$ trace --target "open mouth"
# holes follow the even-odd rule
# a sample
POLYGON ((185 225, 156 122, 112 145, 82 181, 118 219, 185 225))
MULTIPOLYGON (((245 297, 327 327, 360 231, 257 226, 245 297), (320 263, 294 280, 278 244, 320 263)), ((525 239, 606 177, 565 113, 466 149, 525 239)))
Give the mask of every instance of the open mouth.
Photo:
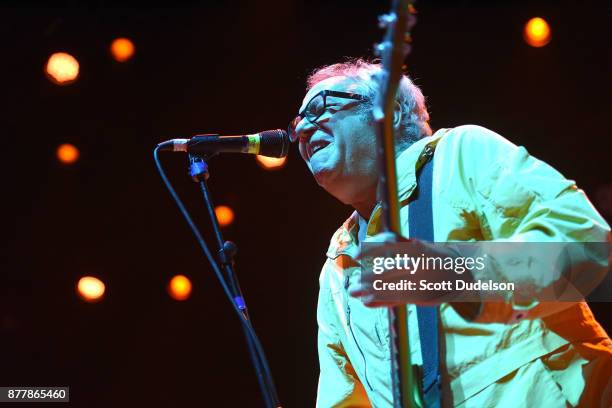
POLYGON ((318 152, 327 147, 330 143, 331 142, 327 141, 320 140, 318 141, 312 141, 309 145, 309 149, 310 151, 309 156, 311 157, 318 152))

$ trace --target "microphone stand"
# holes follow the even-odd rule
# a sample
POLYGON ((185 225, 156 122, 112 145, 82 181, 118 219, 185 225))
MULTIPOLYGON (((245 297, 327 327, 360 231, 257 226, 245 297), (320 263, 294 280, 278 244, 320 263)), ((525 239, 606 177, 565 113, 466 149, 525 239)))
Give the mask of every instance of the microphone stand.
POLYGON ((225 274, 225 278, 231 293, 235 305, 243 317, 241 326, 243 330, 249 351, 249 355, 253 364, 266 407, 277 408, 281 407, 272 377, 270 373, 266 358, 259 344, 250 320, 245 301, 241 291, 237 276, 234 270, 234 257, 237 251, 237 247, 232 241, 224 241, 218 222, 208 187, 206 182, 209 177, 208 166, 202 156, 189 153, 188 157, 189 161, 189 173, 193 181, 198 183, 202 192, 205 204, 212 223, 215 239, 219 249, 218 254, 220 263, 225 274))

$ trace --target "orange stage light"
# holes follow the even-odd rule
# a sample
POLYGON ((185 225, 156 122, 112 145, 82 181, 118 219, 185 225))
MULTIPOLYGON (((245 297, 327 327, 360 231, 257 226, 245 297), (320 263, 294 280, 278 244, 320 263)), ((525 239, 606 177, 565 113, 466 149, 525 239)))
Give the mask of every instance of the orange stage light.
POLYGON ((277 169, 283 167, 286 162, 286 157, 280 158, 275 158, 258 155, 256 157, 258 164, 264 168, 269 169, 277 169))
POLYGON ((80 153, 78 149, 74 145, 66 143, 67 144, 62 144, 57 148, 56 153, 57 157, 59 161, 65 164, 72 164, 78 160, 80 153))
POLYGON ((77 284, 77 292, 84 301, 92 303, 101 300, 104 295, 105 291, 105 285, 102 281, 97 278, 89 276, 85 276, 80 279, 77 284))
POLYGON ((549 43, 551 39, 551 32, 549 24, 543 19, 539 17, 536 17, 529 20, 526 24, 524 28, 523 36, 526 42, 533 47, 542 47, 549 43))
POLYGON ((217 217, 220 226, 227 226, 231 224, 233 222, 234 218, 234 213, 232 209, 231 208, 227 206, 221 205, 222 206, 217 206, 215 209, 215 213, 217 217))
POLYGON ((71 55, 63 52, 59 52, 51 55, 46 65, 45 71, 49 79, 56 84, 61 85, 67 85, 74 82, 77 78, 79 74, 79 62, 71 55))
POLYGON ((181 301, 185 300, 189 298, 192 290, 192 285, 190 280, 186 276, 182 275, 175 275, 170 281, 167 288, 169 294, 172 298, 176 300, 181 301))
POLYGON ((120 62, 124 62, 128 60, 134 55, 135 49, 133 42, 127 38, 117 38, 112 42, 111 47, 111 53, 116 61, 120 62))

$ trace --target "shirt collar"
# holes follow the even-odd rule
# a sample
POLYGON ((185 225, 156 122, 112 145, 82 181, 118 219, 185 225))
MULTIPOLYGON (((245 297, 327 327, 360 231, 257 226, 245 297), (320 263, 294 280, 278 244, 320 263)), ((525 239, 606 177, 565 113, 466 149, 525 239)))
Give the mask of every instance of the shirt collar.
MULTIPOLYGON (((434 135, 422 138, 414 143, 401 153, 396 160, 397 178, 400 206, 406 205, 416 185, 416 171, 427 161, 428 155, 432 152, 440 139, 448 129, 440 129, 434 135)), ((359 215, 355 210, 351 215, 336 232, 333 237, 327 252, 327 257, 334 259, 342 254, 346 254, 352 257, 357 250, 357 236, 359 228, 359 215)), ((380 230, 380 219, 381 207, 379 202, 375 207, 368 223, 368 236, 380 230)))

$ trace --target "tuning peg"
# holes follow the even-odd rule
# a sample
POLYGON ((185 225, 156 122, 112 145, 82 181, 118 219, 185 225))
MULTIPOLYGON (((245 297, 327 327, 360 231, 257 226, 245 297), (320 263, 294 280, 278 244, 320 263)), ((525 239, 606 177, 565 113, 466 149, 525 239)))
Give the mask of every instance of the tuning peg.
POLYGON ((375 43, 374 46, 373 52, 375 56, 380 57, 382 57, 383 53, 384 53, 387 46, 385 43, 375 43))
POLYGON ((403 44, 402 51, 405 58, 412 50, 412 46, 409 44, 403 44))
POLYGON ((407 15, 406 24, 406 29, 407 31, 411 31, 414 26, 416 25, 417 21, 417 17, 413 14, 409 14, 407 15))
POLYGON ((397 19, 394 13, 390 13, 388 14, 384 14, 379 16, 378 19, 378 24, 379 28, 383 29, 386 28, 397 19))

